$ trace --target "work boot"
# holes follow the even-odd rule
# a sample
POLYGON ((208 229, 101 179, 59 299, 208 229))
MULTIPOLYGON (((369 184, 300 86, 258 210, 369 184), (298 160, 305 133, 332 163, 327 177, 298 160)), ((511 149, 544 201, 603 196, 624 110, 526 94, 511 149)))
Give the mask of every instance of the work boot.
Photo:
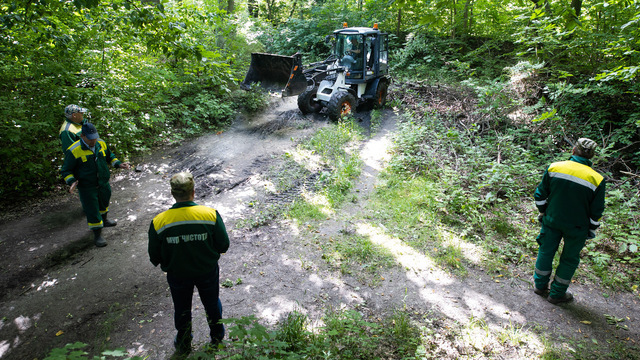
POLYGON ((572 301, 573 300, 573 296, 570 292, 566 292, 562 297, 558 298, 554 298, 550 296, 547 299, 549 302, 555 305, 563 303, 567 303, 572 301))
POLYGON ((534 293, 540 296, 545 296, 547 295, 549 290, 548 287, 547 287, 540 289, 541 288, 534 287, 534 293))
POLYGON ((191 343, 193 335, 186 337, 179 342, 177 334, 174 338, 174 346, 176 351, 171 359, 184 359, 192 352, 191 343))
POLYGON ((103 214, 102 216, 103 222, 103 226, 106 227, 113 227, 117 225, 117 222, 110 220, 108 220, 107 215, 108 214, 103 214))
POLYGON ((101 235, 102 228, 98 229, 95 229, 93 230, 94 234, 94 242, 97 247, 103 247, 107 245, 107 243, 101 235))

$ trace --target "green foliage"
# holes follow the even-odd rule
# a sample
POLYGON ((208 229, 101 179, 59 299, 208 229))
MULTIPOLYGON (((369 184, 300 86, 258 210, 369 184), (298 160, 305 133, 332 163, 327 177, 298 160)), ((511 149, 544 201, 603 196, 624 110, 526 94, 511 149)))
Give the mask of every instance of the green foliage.
POLYGON ((380 245, 374 244, 369 238, 356 234, 348 234, 350 235, 341 236, 321 245, 324 253, 323 258, 331 265, 339 269, 344 274, 352 274, 364 282, 369 278, 375 284, 380 277, 380 271, 392 267, 395 263, 395 259, 388 249, 380 245))
POLYGON ((500 39, 482 38, 471 38, 463 39, 450 37, 416 26, 412 31, 405 46, 393 50, 394 60, 391 64, 393 71, 403 76, 407 76, 411 79, 416 79, 416 71, 419 77, 426 76, 437 82, 449 82, 455 80, 463 80, 472 77, 479 77, 485 79, 491 79, 499 77, 502 73, 504 67, 512 61, 509 53, 513 48, 513 44, 500 39))
POLYGON ((635 168, 639 165, 638 129, 640 117, 637 95, 640 89, 637 81, 639 52, 634 38, 638 37, 640 5, 630 2, 607 3, 603 1, 584 3, 580 15, 567 3, 551 3, 535 8, 517 3, 510 3, 508 8, 498 9, 493 2, 477 1, 472 4, 472 11, 482 9, 482 15, 476 12, 468 19, 463 18, 469 2, 450 3, 438 2, 423 5, 421 25, 411 27, 404 47, 393 50, 392 68, 396 74, 414 79, 426 77, 432 82, 448 82, 454 80, 466 80, 477 92, 482 112, 489 113, 491 122, 501 122, 514 110, 514 105, 525 104, 529 113, 537 116, 539 131, 555 138, 556 145, 564 140, 558 140, 559 134, 575 134, 603 140, 603 147, 615 150, 610 154, 628 167, 635 168), (509 70, 510 82, 505 82, 503 68, 509 70))
POLYGON ((331 48, 324 40, 325 36, 331 34, 340 24, 338 21, 328 22, 315 19, 303 20, 305 19, 291 19, 290 21, 277 27, 256 25, 256 30, 259 34, 258 39, 265 47, 266 52, 284 55, 292 55, 298 52, 305 54, 305 59, 310 62, 326 58, 330 53, 331 48))
MULTIPOLYGON (((385 18, 392 19, 391 13, 379 7, 385 8, 384 4, 380 4, 373 2, 366 5, 371 7, 371 11, 362 11, 362 7, 355 3, 332 0, 315 3, 309 3, 297 8, 291 9, 291 12, 281 11, 284 7, 278 8, 278 14, 274 17, 274 10, 267 16, 272 21, 255 23, 252 32, 257 33, 257 39, 265 48, 266 52, 284 55, 292 55, 298 52, 304 54, 305 62, 312 62, 326 59, 330 53, 331 45, 325 42, 325 36, 332 34, 334 30, 341 29, 344 22, 353 27, 372 27, 374 23, 380 23, 385 18), (299 13, 297 17, 290 16, 295 12, 299 13)), ((384 31, 390 31, 391 21, 388 26, 380 24, 380 29, 384 31)))
POLYGON ((288 216, 297 220, 300 222, 304 222, 310 220, 318 220, 326 218, 326 214, 325 214, 318 209, 318 206, 313 205, 306 201, 294 201, 292 205, 289 209, 287 215, 288 216))
POLYGON ((223 126, 233 117, 237 106, 230 95, 236 69, 231 64, 242 67, 242 62, 233 61, 243 40, 234 34, 235 25, 215 7, 209 11, 185 5, 167 9, 154 3, 136 4, 118 1, 109 6, 101 6, 89 1, 60 2, 44 1, 39 6, 21 8, 17 2, 12 8, 2 4, 5 14, 0 17, 0 26, 7 35, 0 38, 0 115, 4 119, 0 124, 0 152, 6 160, 0 182, 0 194, 27 196, 44 193, 61 183, 58 172, 63 157, 59 147, 58 130, 63 120, 63 109, 68 104, 75 103, 91 109, 91 121, 95 123, 101 135, 122 160, 150 148, 154 143, 179 140, 183 136, 223 126), (222 36, 236 41, 227 44, 217 40, 222 36))
POLYGON ((601 228, 597 232, 596 238, 588 241, 585 247, 588 256, 587 261, 593 264, 594 271, 602 280, 605 285, 631 289, 639 277, 640 261, 640 233, 637 229, 640 222, 640 205, 637 188, 626 181, 619 184, 609 184, 606 201, 606 206, 601 228))
MULTIPOLYGON (((322 318, 324 326, 315 330, 310 329, 310 319, 300 312, 291 312, 271 331, 259 323, 255 316, 226 319, 222 320, 229 330, 229 337, 234 341, 229 341, 224 349, 216 354, 229 359, 341 359, 347 360, 356 359, 379 359, 391 353, 401 358, 414 355, 419 341, 419 331, 408 316, 398 311, 375 321, 368 321, 360 312, 353 310, 340 310, 328 309, 322 318)), ((193 358, 205 354, 193 354, 193 358)))
POLYGON ((220 320, 229 328, 229 337, 236 340, 230 343, 231 346, 218 353, 226 358, 233 359, 302 359, 286 350, 287 343, 276 339, 276 332, 270 331, 265 327, 257 322, 256 316, 249 316, 238 319, 233 318, 220 320))
POLYGON ((628 163, 635 167, 640 166, 640 158, 637 152, 638 148, 635 144, 640 141, 639 128, 637 120, 640 115, 635 94, 628 92, 628 88, 621 83, 595 83, 575 84, 564 82, 548 84, 545 95, 553 106, 553 116, 544 118, 542 122, 550 134, 559 131, 579 134, 594 139, 603 139, 603 129, 608 135, 602 145, 606 148, 611 147, 613 151, 609 155, 628 163))
MULTIPOLYGON (((598 139, 583 123, 565 122, 566 112, 554 111, 536 122, 513 122, 505 115, 515 104, 506 95, 504 85, 497 81, 468 80, 464 83, 475 90, 478 100, 476 114, 483 114, 490 131, 473 123, 460 121, 430 112, 428 105, 420 103, 416 95, 404 106, 408 114, 399 125, 394 157, 390 163, 389 179, 377 194, 386 207, 378 214, 380 222, 399 224, 391 233, 423 251, 441 242, 438 231, 424 231, 425 223, 431 227, 446 226, 466 240, 482 246, 487 253, 486 267, 500 269, 505 262, 526 265, 538 250, 534 240, 538 232, 531 196, 545 167, 551 162, 568 158, 571 147, 565 139, 589 136, 598 139), (414 182, 422 184, 422 193, 438 206, 419 208, 414 182), (409 216, 396 216, 396 214, 417 214, 409 216), (412 108, 421 110, 412 113, 412 108)), ((607 204, 598 236, 587 242, 585 264, 588 276, 595 274, 607 286, 631 288, 638 283, 639 275, 638 191, 634 173, 626 171, 620 173, 633 177, 618 179, 611 173, 605 173, 608 183, 607 204)), ((600 147, 593 159, 596 169, 609 169, 609 160, 623 156, 616 145, 633 143, 633 129, 611 131, 605 147, 600 147)), ((463 255, 456 248, 441 244, 433 258, 450 268, 456 268, 456 259, 463 255)), ((566 90, 573 93, 564 100, 554 96, 551 100, 556 104, 565 101, 564 109, 572 106, 571 99, 587 96, 594 91, 566 84, 566 90)), ((520 63, 511 73, 535 72, 540 66, 520 63)), ((593 98, 581 104, 584 108, 602 100, 593 98)), ((597 85, 597 89, 602 95, 607 86, 597 85)), ((577 105, 575 112, 582 111, 577 105)))
POLYGON ((278 324, 278 329, 276 337, 277 339, 286 343, 289 345, 288 350, 295 352, 303 351, 305 347, 314 336, 308 331, 309 319, 305 314, 295 311, 288 314, 286 318, 278 324))
POLYGON ((374 337, 381 332, 380 325, 375 323, 366 321, 363 317, 361 313, 351 310, 337 311, 329 310, 324 317, 325 326, 324 330, 327 336, 328 348, 324 350, 324 353, 338 355, 343 359, 359 359, 367 357, 372 357, 378 347, 378 342, 374 337))
POLYGON ((253 86, 248 90, 239 90, 233 93, 233 97, 235 98, 235 102, 247 113, 251 115, 255 114, 265 109, 269 104, 269 95, 257 86, 253 86))
POLYGON ((62 348, 53 349, 50 353, 44 360, 80 360, 84 359, 101 360, 120 358, 126 358, 123 360, 142 360, 142 358, 137 356, 129 357, 127 353, 124 349, 108 350, 101 353, 102 356, 98 356, 88 357, 88 353, 82 350, 87 344, 78 342, 66 345, 62 348))

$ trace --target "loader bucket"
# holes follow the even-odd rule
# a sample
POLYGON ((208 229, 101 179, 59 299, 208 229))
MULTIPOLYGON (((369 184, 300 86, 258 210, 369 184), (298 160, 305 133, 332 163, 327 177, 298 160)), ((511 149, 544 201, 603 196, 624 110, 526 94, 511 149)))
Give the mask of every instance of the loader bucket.
POLYGON ((307 88, 307 80, 303 73, 302 68, 301 55, 286 56, 262 53, 252 53, 250 67, 242 84, 243 88, 248 88, 254 83, 260 83, 262 87, 270 90, 281 91, 283 97, 288 96, 300 95, 307 88))

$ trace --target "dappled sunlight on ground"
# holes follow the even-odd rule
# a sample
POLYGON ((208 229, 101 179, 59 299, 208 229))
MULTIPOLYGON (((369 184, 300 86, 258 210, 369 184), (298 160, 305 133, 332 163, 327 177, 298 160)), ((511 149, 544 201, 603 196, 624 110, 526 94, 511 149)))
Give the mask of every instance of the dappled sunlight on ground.
POLYGON ((440 227, 439 231, 443 239, 442 244, 445 246, 451 246, 460 249, 465 259, 472 263, 476 265, 480 264, 482 260, 486 258, 486 250, 481 247, 469 242, 462 239, 454 233, 440 227))
POLYGON ((375 170, 378 171, 382 170, 383 164, 387 162, 390 158, 390 154, 387 150, 391 147, 392 141, 389 137, 380 137, 382 138, 373 139, 369 140, 361 152, 361 158, 364 163, 375 170))
POLYGON ((37 288, 37 291, 41 291, 46 289, 52 287, 58 283, 58 280, 56 279, 52 279, 54 280, 46 280, 41 283, 37 288))
POLYGON ((10 323, 8 323, 8 319, 4 318, 0 321, 0 329, 7 327, 12 326, 16 329, 18 334, 12 339, 0 340, 0 358, 7 354, 12 347, 16 347, 20 345, 23 341, 21 337, 28 331, 33 327, 36 326, 41 317, 41 313, 37 313, 31 317, 28 317, 21 315, 17 317, 10 323))
MULTIPOLYGON (((496 301, 488 295, 476 292, 470 289, 462 289, 455 286, 458 280, 441 269, 431 257, 418 251, 407 245, 400 239, 387 235, 383 229, 367 223, 360 223, 356 225, 358 234, 368 237, 371 242, 388 249, 406 272, 406 278, 414 284, 423 300, 438 306, 447 316, 461 323, 467 323, 470 316, 483 318, 488 317, 500 321, 509 321, 514 320, 519 322, 526 321, 520 314, 514 313, 506 306, 496 301), (449 301, 442 302, 442 297, 451 299, 449 301)), ((455 238, 457 245, 464 242, 459 239, 455 238)))
MULTIPOLYGON (((541 354, 545 349, 539 336, 533 331, 520 324, 528 322, 523 315, 491 296, 496 294, 485 294, 463 285, 461 281, 442 270, 431 257, 416 250, 399 239, 388 235, 383 228, 362 222, 356 225, 357 233, 368 238, 371 242, 390 251, 404 271, 406 279, 413 284, 414 289, 406 288, 406 294, 417 294, 424 309, 434 305, 444 316, 455 321, 456 327, 460 326, 461 337, 455 341, 456 347, 491 353, 507 344, 517 348, 523 357, 529 356, 533 353, 541 354)), ((461 248, 470 261, 480 262, 484 252, 472 244, 469 244, 452 233, 445 232, 444 244, 461 248)))
POLYGON ((292 312, 300 307, 297 301, 292 300, 285 296, 276 295, 270 298, 267 303, 263 303, 257 304, 256 309, 259 316, 269 322, 273 323, 285 317, 288 313, 292 312))
POLYGON ((5 340, 0 340, 0 358, 1 358, 6 354, 10 347, 11 346, 9 341, 5 340))
MULTIPOLYGON (((382 229, 366 223, 360 223, 356 226, 358 234, 368 237, 372 242, 389 250, 396 259, 398 263, 408 271, 408 273, 419 271, 434 271, 436 264, 431 258, 417 251, 397 238, 386 235, 382 229)), ((449 284, 452 280, 443 272, 441 272, 441 280, 443 285, 449 284)))
POLYGON ((297 147, 286 153, 293 160, 297 163, 301 165, 307 170, 312 173, 317 171, 322 168, 321 162, 322 162, 321 157, 310 150, 303 149, 299 147, 297 147))
POLYGON ((323 194, 316 193, 303 190, 301 195, 304 200, 309 204, 314 206, 321 212, 326 215, 330 215, 334 213, 334 211, 331 207, 331 205, 327 196, 323 194))
POLYGON ((224 192, 224 196, 229 200, 225 201, 218 199, 207 198, 199 202, 200 204, 214 208, 221 214, 222 218, 226 220, 232 218, 240 218, 249 211, 251 204, 250 200, 256 196, 256 186, 260 186, 264 187, 269 185, 267 183, 256 178, 251 178, 246 184, 235 188, 232 194, 224 192))

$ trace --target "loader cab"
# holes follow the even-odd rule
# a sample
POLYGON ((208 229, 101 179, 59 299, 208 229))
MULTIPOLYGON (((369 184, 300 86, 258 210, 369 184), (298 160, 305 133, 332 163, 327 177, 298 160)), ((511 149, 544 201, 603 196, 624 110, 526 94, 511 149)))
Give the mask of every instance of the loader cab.
POLYGON ((388 74, 388 41, 387 34, 381 32, 375 28, 363 28, 356 27, 340 29, 333 32, 336 40, 333 53, 339 60, 339 65, 347 68, 347 81, 350 83, 364 83, 372 79, 388 74))

